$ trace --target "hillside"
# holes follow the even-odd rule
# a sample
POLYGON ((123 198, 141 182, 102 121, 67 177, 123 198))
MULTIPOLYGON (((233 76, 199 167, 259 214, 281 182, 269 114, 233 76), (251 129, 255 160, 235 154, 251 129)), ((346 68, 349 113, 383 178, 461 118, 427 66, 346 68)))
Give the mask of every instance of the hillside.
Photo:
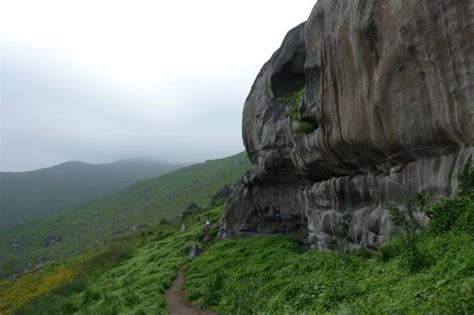
POLYGON ((0 233, 0 314, 158 314, 183 315, 183 306, 193 314, 261 314, 374 314, 474 314, 474 80, 474 44, 474 5, 474 1, 420 1, 318 0, 306 21, 291 29, 256 77, 242 110, 242 133, 245 152, 223 159, 208 161, 136 183, 118 193, 44 217, 26 221, 0 233), (217 190, 223 197, 214 202, 217 190))
POLYGON ((27 218, 33 218, 52 213, 77 205, 85 203, 106 195, 116 192, 139 180, 158 176, 183 166, 181 165, 151 160, 137 159, 128 159, 112 163, 94 164, 79 162, 68 162, 51 167, 33 171, 23 172, 0 172, 0 208, 2 212, 0 228, 9 227, 27 218))
POLYGON ((471 314, 474 310, 474 248, 473 244, 474 210, 474 169, 472 169, 459 197, 447 199, 430 206, 431 220, 426 229, 413 233, 405 229, 375 252, 362 249, 343 253, 303 250, 300 242, 291 236, 271 235, 214 242, 219 227, 216 223, 206 233, 202 218, 209 217, 214 223, 222 213, 222 207, 204 210, 172 223, 161 224, 154 232, 143 233, 134 240, 122 240, 80 258, 50 267, 35 275, 24 276, 15 282, 0 282, 0 312, 23 314, 166 314, 166 304, 162 295, 170 285, 182 265, 186 265, 184 290, 187 298, 197 307, 216 310, 220 314, 471 314), (210 247, 193 261, 188 257, 189 247, 193 244, 205 249, 205 234, 210 236, 210 247), (188 226, 186 231, 180 231, 181 222, 188 226))
POLYGON ((202 206, 208 204, 210 198, 221 188, 227 184, 233 184, 250 166, 245 152, 237 155, 187 167, 171 172, 156 178, 141 181, 114 195, 101 198, 90 203, 79 206, 44 217, 26 221, 11 228, 0 231, 0 276, 6 276, 34 266, 43 261, 50 262, 73 256, 93 247, 99 247, 109 240, 142 230, 151 228, 164 218, 171 218, 194 202, 202 206))

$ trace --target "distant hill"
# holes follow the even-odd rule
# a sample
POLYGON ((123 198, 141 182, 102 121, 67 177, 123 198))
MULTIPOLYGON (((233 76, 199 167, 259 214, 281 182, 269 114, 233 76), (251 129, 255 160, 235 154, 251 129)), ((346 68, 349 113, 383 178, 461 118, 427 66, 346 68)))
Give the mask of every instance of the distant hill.
POLYGON ((33 266, 40 261, 53 262, 77 255, 89 249, 102 246, 110 240, 148 229, 154 229, 162 219, 172 218, 193 203, 203 207, 209 204, 211 199, 217 191, 225 185, 235 183, 250 167, 250 163, 245 152, 236 155, 182 168, 157 177, 138 182, 115 194, 103 197, 88 203, 49 215, 25 221, 10 228, 0 230, 0 278, 33 266))
POLYGON ((140 159, 125 159, 113 163, 99 164, 93 164, 74 161, 47 168, 25 172, 0 172, 0 228, 9 227, 27 218, 33 218, 53 213, 66 208, 88 202, 100 197, 116 192, 137 181, 158 176, 183 166, 159 161, 140 159))

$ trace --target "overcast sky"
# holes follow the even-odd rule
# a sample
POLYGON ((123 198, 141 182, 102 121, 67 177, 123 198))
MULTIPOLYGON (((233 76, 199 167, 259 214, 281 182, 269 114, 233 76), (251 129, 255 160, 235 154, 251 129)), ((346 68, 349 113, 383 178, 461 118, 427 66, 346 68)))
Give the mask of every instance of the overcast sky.
POLYGON ((2 2, 0 21, 2 33, 1 62, 1 151, 0 168, 4 171, 25 171, 49 166, 70 160, 79 160, 89 162, 108 162, 124 158, 149 157, 178 162, 194 162, 231 155, 243 150, 241 135, 241 114, 244 100, 259 69, 279 46, 287 30, 307 19, 316 0, 253 0, 125 1, 12 0, 2 2))

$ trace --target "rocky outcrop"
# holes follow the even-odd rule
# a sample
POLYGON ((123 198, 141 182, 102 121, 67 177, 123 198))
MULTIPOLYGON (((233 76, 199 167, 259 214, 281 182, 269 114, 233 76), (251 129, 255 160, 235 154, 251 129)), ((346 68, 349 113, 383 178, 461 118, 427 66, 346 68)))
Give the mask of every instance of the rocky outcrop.
MULTIPOLYGON (((319 0, 306 23, 299 25, 288 33, 281 46, 263 67, 254 82, 243 111, 243 137, 245 146, 254 167, 242 178, 225 209, 221 224, 220 238, 246 234, 284 232, 294 233, 318 249, 344 249, 361 246, 375 248, 388 239, 394 229, 387 211, 389 204, 408 211, 404 206, 409 198, 419 192, 427 192, 436 198, 455 194, 457 186, 457 174, 472 157, 474 140, 474 0, 377 1, 373 0, 319 0)), ((422 224, 427 218, 421 213, 412 213, 422 224)))
POLYGON ((224 204, 231 196, 233 189, 230 185, 225 185, 220 189, 211 197, 210 204, 213 208, 214 207, 224 204))
POLYGON ((62 241, 62 237, 59 235, 48 235, 44 240, 44 245, 46 246, 50 246, 55 244, 61 241, 62 241))
POLYGON ((195 202, 191 202, 184 210, 181 211, 179 215, 178 215, 180 219, 183 219, 192 214, 197 212, 201 210, 201 207, 197 204, 195 202))

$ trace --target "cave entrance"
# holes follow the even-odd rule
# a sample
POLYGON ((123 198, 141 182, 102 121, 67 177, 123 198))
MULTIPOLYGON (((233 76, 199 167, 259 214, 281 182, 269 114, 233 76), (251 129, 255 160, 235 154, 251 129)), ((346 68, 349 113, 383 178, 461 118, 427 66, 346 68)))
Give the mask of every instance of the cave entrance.
POLYGON ((272 74, 271 79, 271 88, 275 98, 283 97, 295 92, 302 90, 305 86, 305 74, 304 69, 306 53, 303 51, 299 51, 294 53, 290 60, 283 64, 280 69, 276 71, 272 74))

